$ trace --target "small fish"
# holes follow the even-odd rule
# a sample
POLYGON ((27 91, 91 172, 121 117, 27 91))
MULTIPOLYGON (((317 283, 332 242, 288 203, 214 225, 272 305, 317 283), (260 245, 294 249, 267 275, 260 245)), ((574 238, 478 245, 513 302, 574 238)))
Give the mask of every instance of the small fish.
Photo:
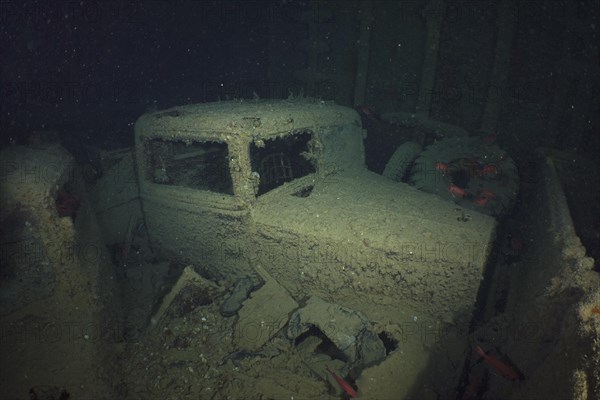
POLYGON ((434 163, 434 165, 435 169, 439 172, 443 172, 441 173, 445 174, 447 173, 450 166, 448 163, 438 162, 434 163))
POLYGON ((481 168, 480 173, 483 176, 496 174, 498 173, 498 169, 496 165, 490 164, 486 164, 488 165, 485 165, 481 168))
POLYGON ((477 205, 482 206, 486 206, 490 199, 488 197, 482 196, 478 196, 472 201, 477 205))
POLYGON ((482 189, 479 193, 479 196, 483 196, 491 199, 497 197, 496 193, 490 190, 486 189, 482 189))
POLYGON ((487 364, 491 366, 503 377, 508 380, 514 381, 518 381, 522 380, 522 376, 513 366, 506 364, 506 363, 486 354, 480 346, 475 347, 476 352, 480 355, 487 364))
POLYGON ((448 191, 454 196, 463 197, 467 197, 468 195, 466 191, 462 188, 454 184, 450 184, 448 187, 448 191))
POLYGON ((353 398, 358 396, 358 394, 354 388, 347 382, 342 378, 337 375, 331 371, 327 364, 325 365, 327 371, 337 382, 344 391, 347 395, 348 394, 350 398, 353 398))
POLYGON ((598 315, 600 315, 600 308, 596 307, 595 307, 591 309, 591 313, 598 315))
POLYGON ((489 201, 490 200, 496 198, 497 196, 495 193, 487 189, 482 189, 478 194, 476 198, 472 201, 476 204, 482 206, 486 206, 489 201))
POLYGON ((373 110, 367 106, 365 105, 357 105, 355 108, 359 113, 365 116, 370 119, 381 121, 381 116, 373 110))

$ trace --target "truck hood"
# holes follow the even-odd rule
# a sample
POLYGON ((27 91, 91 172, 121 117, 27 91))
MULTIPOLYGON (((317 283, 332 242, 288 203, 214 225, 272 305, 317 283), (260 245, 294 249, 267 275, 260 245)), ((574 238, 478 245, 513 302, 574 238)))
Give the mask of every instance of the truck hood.
POLYGON ((278 234, 297 235, 301 237, 313 237, 317 242, 322 239, 352 246, 367 247, 393 253, 412 253, 413 249, 443 245, 457 246, 469 252, 471 260, 474 251, 484 258, 488 253, 486 249, 494 236, 495 218, 469 210, 464 210, 455 204, 442 199, 434 195, 422 192, 406 184, 394 182, 369 171, 340 175, 305 182, 305 186, 314 185, 312 192, 306 198, 292 194, 298 192, 297 185, 283 186, 260 197, 253 208, 253 217, 258 230, 275 230, 278 234))

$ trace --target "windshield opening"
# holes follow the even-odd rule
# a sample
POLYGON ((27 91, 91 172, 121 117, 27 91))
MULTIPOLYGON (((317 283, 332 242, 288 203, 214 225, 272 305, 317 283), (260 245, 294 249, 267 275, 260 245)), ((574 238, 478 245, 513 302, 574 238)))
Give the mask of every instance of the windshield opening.
POLYGON ((250 147, 251 166, 253 171, 257 172, 259 176, 259 185, 257 195, 259 196, 272 190, 286 183, 315 172, 315 167, 314 162, 315 158, 314 149, 317 147, 310 131, 303 131, 298 133, 266 140, 255 140, 250 147))

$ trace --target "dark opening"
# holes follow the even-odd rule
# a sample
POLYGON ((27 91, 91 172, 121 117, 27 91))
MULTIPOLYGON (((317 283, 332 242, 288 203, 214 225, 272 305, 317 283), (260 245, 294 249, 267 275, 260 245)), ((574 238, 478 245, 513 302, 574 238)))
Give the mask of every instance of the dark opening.
POLYGON ((390 334, 384 331, 383 331, 377 335, 383 343, 386 350, 386 355, 388 355, 398 347, 398 340, 394 339, 390 334))
POLYGON ((147 176, 152 182, 167 185, 188 187, 194 189, 206 190, 233 195, 233 187, 229 169, 228 151, 227 144, 213 141, 201 142, 193 141, 189 142, 154 139, 149 142, 147 147, 148 155, 148 165, 147 176))
POLYGON ((470 177, 470 172, 466 169, 460 169, 450 172, 450 174, 451 182, 455 185, 463 189, 467 188, 469 183, 470 177))
POLYGON ((72 193, 71 185, 67 183, 64 185, 57 191, 55 203, 56 209, 59 216, 62 217, 68 216, 75 220, 76 214, 78 209, 80 205, 80 198, 72 193))
POLYGON ((312 154, 310 150, 310 145, 312 140, 312 136, 308 131, 299 133, 252 143, 250 147, 251 166, 253 171, 257 172, 260 176, 259 187, 257 195, 259 196, 273 189, 293 180, 315 172, 315 168, 312 161, 312 154))

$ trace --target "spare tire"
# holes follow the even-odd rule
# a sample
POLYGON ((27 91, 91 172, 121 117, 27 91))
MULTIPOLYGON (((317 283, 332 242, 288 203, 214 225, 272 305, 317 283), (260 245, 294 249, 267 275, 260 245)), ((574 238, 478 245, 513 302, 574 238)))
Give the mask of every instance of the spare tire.
POLYGON ((403 144, 397 148, 386 165, 382 175, 397 182, 401 182, 411 167, 413 162, 422 151, 422 146, 415 142, 410 141, 403 144))
POLYGON ((513 161, 504 150, 494 144, 485 144, 480 138, 468 137, 445 139, 427 147, 417 158, 411 171, 410 183, 417 188, 426 192, 432 193, 454 202, 462 207, 476 210, 489 215, 498 216, 504 215, 511 210, 517 199, 519 184, 519 178, 518 171, 513 161))

